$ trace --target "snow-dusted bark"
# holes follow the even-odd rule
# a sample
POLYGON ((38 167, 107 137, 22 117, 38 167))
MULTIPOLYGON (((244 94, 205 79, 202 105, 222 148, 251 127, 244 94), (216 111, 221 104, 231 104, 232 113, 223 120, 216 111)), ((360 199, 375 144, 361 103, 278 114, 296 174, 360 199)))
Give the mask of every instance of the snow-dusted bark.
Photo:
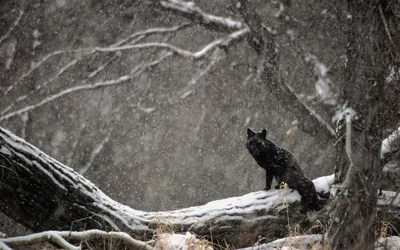
MULTIPOLYGON (((57 161, 35 147, 5 129, 0 128, 0 164, 3 175, 0 184, 0 209, 10 217, 36 232, 53 229, 73 230, 96 229, 127 232, 135 238, 143 240, 151 239, 156 228, 163 224, 174 227, 178 231, 185 231, 190 230, 200 235, 206 236, 212 234, 214 239, 224 236, 234 243, 234 239, 240 240, 240 235, 246 234, 242 241, 255 242, 260 234, 269 235, 270 238, 285 234, 287 221, 286 214, 288 206, 300 200, 298 193, 287 190, 259 191, 239 197, 210 202, 206 205, 165 212, 145 212, 133 209, 117 202, 108 197, 92 183, 70 168, 57 161)), ((298 221, 306 217, 297 211, 297 206, 289 207, 293 222, 298 221)))
MULTIPOLYGON (((207 237, 211 235, 214 240, 226 240, 238 247, 250 246, 257 241, 258 235, 263 235, 269 241, 287 235, 288 214, 292 225, 305 219, 306 215, 300 213, 299 201, 300 197, 297 192, 289 189, 253 192, 243 196, 224 199, 210 202, 204 205, 171 211, 155 212, 147 212, 136 210, 115 201, 110 198, 89 181, 70 168, 64 165, 30 144, 5 129, 0 128, 0 166, 2 173, 2 177, 0 181, 0 208, 5 214, 36 232, 50 230, 76 230, 99 229, 107 231, 120 231, 128 233, 135 239, 145 241, 152 238, 157 228, 164 225, 178 232, 190 231, 202 237, 207 237)), ((334 179, 332 175, 313 180, 317 190, 321 194, 329 193, 334 179)), ((394 197, 398 200, 390 203, 396 208, 399 199, 394 194, 385 192, 380 204, 388 204, 394 197)))
MULTIPOLYGON (((398 119, 390 109, 398 110, 398 93, 384 81, 387 75, 386 71, 394 58, 389 55, 392 48, 388 48, 382 20, 391 16, 379 14, 376 10, 376 4, 372 1, 348 1, 347 8, 348 14, 346 18, 348 32, 347 41, 347 56, 345 78, 342 84, 342 97, 347 103, 349 108, 344 109, 342 116, 343 128, 338 130, 342 139, 336 144, 337 150, 336 178, 342 185, 338 194, 331 204, 330 223, 327 234, 331 249, 374 249, 375 239, 378 228, 377 221, 380 221, 377 204, 380 198, 377 194, 377 190, 382 184, 382 165, 379 157, 381 149, 380 143, 385 137, 385 128, 389 128, 398 123, 398 119), (362 42, 363 46, 359 46, 362 42)), ((397 194, 392 198, 397 200, 397 194)))

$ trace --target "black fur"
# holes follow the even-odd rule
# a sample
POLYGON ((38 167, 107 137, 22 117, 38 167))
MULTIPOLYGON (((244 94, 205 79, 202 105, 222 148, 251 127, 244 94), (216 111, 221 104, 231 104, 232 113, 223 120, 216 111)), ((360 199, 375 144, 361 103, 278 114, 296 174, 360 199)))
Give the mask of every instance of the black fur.
POLYGON ((260 132, 254 132, 248 128, 247 131, 247 139, 246 146, 250 153, 254 158, 258 165, 266 170, 266 186, 265 190, 269 190, 274 176, 279 184, 285 182, 290 188, 297 189, 302 198, 302 203, 303 211, 307 211, 309 209, 319 209, 319 204, 317 195, 314 184, 310 179, 306 177, 303 170, 293 155, 288 151, 275 145, 274 143, 266 138, 267 131, 264 129, 260 132))

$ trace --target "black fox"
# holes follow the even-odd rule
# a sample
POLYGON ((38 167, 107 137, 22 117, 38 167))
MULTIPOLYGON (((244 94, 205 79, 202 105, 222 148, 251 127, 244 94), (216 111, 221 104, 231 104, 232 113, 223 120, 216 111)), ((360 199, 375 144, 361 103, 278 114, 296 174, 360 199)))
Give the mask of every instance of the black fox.
POLYGON ((319 209, 319 204, 317 195, 314 184, 310 179, 306 177, 303 170, 293 155, 288 151, 275 145, 274 143, 266 138, 267 131, 264 129, 260 132, 254 132, 248 128, 247 131, 247 139, 246 146, 250 153, 252 155, 259 166, 266 170, 266 186, 265 190, 269 190, 274 176, 279 183, 284 182, 291 188, 298 190, 298 191, 302 198, 302 210, 306 211, 309 209, 319 209))

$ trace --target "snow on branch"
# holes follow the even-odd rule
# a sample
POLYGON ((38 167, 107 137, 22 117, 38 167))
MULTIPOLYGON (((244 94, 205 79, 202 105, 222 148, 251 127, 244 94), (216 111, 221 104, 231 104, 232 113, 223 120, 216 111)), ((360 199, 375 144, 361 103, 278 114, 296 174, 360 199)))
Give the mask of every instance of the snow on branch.
POLYGON ((325 128, 328 133, 334 138, 336 137, 336 133, 332 126, 326 121, 324 120, 322 116, 317 113, 312 107, 308 105, 297 95, 293 89, 288 83, 284 82, 283 84, 285 89, 286 88, 290 94, 291 95, 295 97, 298 102, 303 108, 303 110, 308 111, 308 115, 309 114, 317 121, 318 121, 321 126, 325 128))
POLYGON ((0 240, 0 249, 5 250, 13 250, 9 247, 4 243, 0 240))
POLYGON ((234 20, 230 18, 226 18, 209 14, 208 14, 203 11, 193 2, 187 2, 179 0, 169 0, 167 1, 160 1, 160 4, 165 8, 180 12, 182 14, 184 14, 193 19, 203 24, 207 25, 211 25, 219 28, 231 30, 234 29, 241 29, 246 26, 241 22, 234 20))
POLYGON ((36 63, 26 72, 21 75, 14 84, 10 85, 6 90, 4 94, 6 94, 5 95, 22 82, 22 80, 26 78, 28 76, 34 71, 38 68, 49 59, 55 56, 63 54, 72 53, 79 53, 88 52, 88 50, 86 49, 78 49, 74 50, 60 50, 54 51, 46 55, 40 60, 36 63))
POLYGON ((53 76, 48 80, 38 86, 27 94, 23 95, 19 97, 10 105, 4 109, 0 112, 0 115, 3 115, 16 105, 34 93, 35 93, 44 87, 51 83, 61 75, 67 70, 78 62, 78 59, 74 59, 68 63, 63 67, 53 76))
MULTIPOLYGON (((79 49, 61 50, 54 51, 46 55, 32 66, 29 70, 24 73, 16 80, 14 84, 10 85, 6 90, 4 94, 6 95, 8 93, 17 86, 27 77, 30 75, 37 69, 50 59, 57 55, 66 54, 81 54, 81 57, 84 57, 90 55, 96 51, 91 48, 77 48, 79 49)), ((147 35, 163 33, 173 32, 188 26, 188 24, 183 24, 181 25, 177 25, 170 27, 162 27, 152 28, 145 30, 136 32, 110 45, 109 47, 116 47, 120 46, 125 43, 127 43, 130 39, 141 36, 143 37, 147 35)), ((70 67, 68 65, 72 63, 72 62, 62 68, 70 67)))
POLYGON ((35 109, 53 101, 61 97, 74 93, 78 91, 87 90, 91 90, 102 87, 106 87, 120 84, 128 82, 135 77, 139 75, 144 71, 149 68, 153 67, 168 57, 172 55, 172 52, 168 52, 159 58, 149 63, 144 63, 139 65, 133 69, 129 74, 123 75, 118 78, 110 80, 105 81, 101 81, 77 86, 66 89, 54 94, 47 97, 36 103, 17 110, 12 112, 7 113, 3 115, 0 115, 0 121, 6 120, 11 118, 17 115, 20 115, 26 112, 31 111, 35 109))
POLYGON ((400 149, 400 127, 399 127, 392 133, 382 142, 380 155, 381 159, 385 158, 385 156, 393 151, 400 149))
POLYGON ((188 83, 186 87, 180 92, 180 99, 185 99, 190 96, 194 94, 196 91, 196 83, 213 68, 220 59, 221 57, 221 49, 217 49, 212 52, 209 62, 203 67, 196 72, 188 83))
POLYGON ((185 24, 168 27, 164 28, 164 27, 151 28, 146 30, 136 32, 123 39, 122 39, 115 43, 109 46, 110 47, 117 47, 122 45, 123 44, 127 43, 130 39, 141 36, 154 34, 161 33, 165 33, 177 31, 184 28, 188 26, 190 24, 185 23, 185 24))
POLYGON ((355 110, 351 108, 346 108, 344 111, 345 122, 346 124, 346 146, 345 144, 346 153, 348 157, 350 163, 348 171, 345 178, 345 183, 346 183, 351 180, 350 179, 354 166, 352 148, 352 122, 356 115, 357 114, 355 110))
POLYGON ((71 244, 66 240, 78 240, 80 241, 89 240, 93 238, 99 238, 111 240, 121 240, 129 245, 143 249, 150 250, 155 249, 144 242, 134 239, 126 233, 120 232, 107 232, 99 230, 88 230, 86 231, 77 232, 71 231, 49 231, 23 236, 8 238, 0 238, 0 242, 9 246, 14 247, 30 245, 46 242, 53 242, 58 244, 63 248, 73 250, 78 250, 82 248, 71 244))
POLYGON ((103 149, 105 144, 109 141, 110 137, 110 136, 108 133, 103 139, 94 149, 90 154, 90 156, 88 161, 79 171, 78 170, 79 174, 84 175, 91 167, 96 157, 100 154, 103 149))
POLYGON ((4 41, 5 40, 6 40, 10 34, 19 23, 24 13, 24 11, 21 7, 21 9, 19 9, 19 13, 17 17, 13 23, 7 31, 1 38, 0 36, 0 46, 4 41))
POLYGON ((247 27, 238 31, 232 33, 226 37, 215 40, 210 43, 206 45, 201 49, 195 52, 189 51, 167 43, 163 43, 153 42, 138 44, 129 45, 114 47, 102 47, 104 48, 98 47, 94 48, 94 51, 107 52, 113 52, 127 50, 145 48, 163 48, 168 49, 178 55, 185 57, 190 57, 194 59, 199 59, 207 55, 213 49, 218 46, 225 46, 234 40, 243 37, 249 31, 247 27))

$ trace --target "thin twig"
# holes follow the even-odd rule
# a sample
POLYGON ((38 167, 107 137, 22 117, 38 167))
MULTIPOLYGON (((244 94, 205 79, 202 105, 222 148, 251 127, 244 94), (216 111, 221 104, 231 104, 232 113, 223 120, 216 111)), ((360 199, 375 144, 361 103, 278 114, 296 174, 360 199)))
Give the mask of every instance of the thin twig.
POLYGON ((60 50, 54 51, 46 55, 40 60, 36 63, 26 72, 20 77, 19 77, 15 83, 7 88, 4 94, 5 95, 9 92, 19 84, 22 83, 20 82, 32 73, 32 72, 38 68, 49 59, 54 56, 62 54, 71 53, 76 53, 89 52, 89 54, 92 53, 90 48, 84 48, 86 49, 67 50, 60 50))
POLYGON ((384 14, 382 7, 382 6, 379 2, 378 7, 378 9, 383 23, 384 25, 385 32, 388 37, 389 40, 393 46, 397 49, 397 48, 392 39, 390 31, 385 17, 384 14))
POLYGON ((66 164, 67 166, 71 166, 73 158, 74 155, 77 149, 79 142, 79 141, 82 137, 84 131, 86 127, 86 123, 81 123, 79 130, 80 131, 76 134, 78 135, 74 137, 75 139, 72 144, 72 149, 70 150, 69 151, 66 157, 66 164))
POLYGON ((161 1, 160 4, 165 8, 174 10, 186 15, 200 22, 205 25, 210 25, 218 27, 224 29, 232 30, 233 29, 241 29, 245 27, 245 26, 242 22, 234 20, 230 18, 226 18, 209 14, 203 11, 193 2, 188 2, 177 0, 169 0, 167 1, 161 1))
POLYGON ((221 58, 219 49, 215 49, 217 50, 214 50, 211 56, 211 58, 208 64, 202 69, 198 70, 194 76, 192 78, 187 85, 181 92, 183 92, 180 96, 181 99, 184 99, 188 97, 193 94, 193 87, 203 76, 209 72, 212 68, 219 60, 221 58), (187 89, 189 88, 190 90, 187 89))
POLYGON ((355 115, 356 114, 354 110, 350 108, 346 108, 344 111, 345 120, 346 124, 346 136, 345 149, 350 163, 349 166, 344 183, 344 186, 348 186, 346 184, 349 180, 350 182, 350 177, 354 167, 353 157, 352 152, 352 148, 351 143, 352 145, 352 121, 355 115))
POLYGON ((125 43, 131 39, 139 36, 139 37, 152 34, 161 33, 173 32, 188 26, 190 25, 187 23, 185 23, 185 24, 173 26, 171 27, 163 28, 157 27, 159 28, 151 28, 143 31, 139 31, 134 33, 123 39, 109 46, 112 47, 116 47, 120 46, 125 43))
POLYGON ((138 44, 129 45, 116 47, 102 47, 104 48, 98 47, 94 48, 95 51, 106 52, 113 52, 127 50, 145 48, 163 48, 168 49, 178 55, 185 57, 190 57, 194 59, 199 59, 205 56, 213 49, 218 46, 224 46, 228 45, 231 41, 239 38, 245 35, 249 30, 247 27, 238 31, 232 33, 226 37, 215 40, 208 44, 198 51, 194 52, 180 48, 174 45, 167 43, 161 43, 153 42, 138 44))
MULTIPOLYGON (((90 48, 85 48, 69 50, 60 50, 54 51, 46 55, 40 60, 32 67, 19 78, 14 84, 10 86, 5 90, 4 95, 5 95, 18 85, 24 79, 28 76, 35 70, 38 68, 49 59, 54 56, 62 54, 71 53, 82 53, 87 52, 86 56, 91 54, 96 51, 89 47, 90 48)), ((119 41, 109 46, 110 47, 117 47, 125 43, 134 37, 158 33, 172 32, 188 26, 188 24, 184 24, 166 28, 153 28, 146 30, 137 32, 132 34, 126 38, 119 41)))
POLYGON ((323 125, 332 137, 336 137, 336 133, 332 126, 321 117, 312 107, 308 105, 304 102, 301 99, 294 91, 293 88, 284 81, 284 83, 287 88, 296 98, 299 104, 303 106, 321 125, 323 125))
POLYGON ((20 21, 24 13, 24 10, 23 9, 19 9, 19 14, 15 21, 14 22, 8 30, 0 39, 0 45, 5 41, 10 34, 18 24, 20 21))
POLYGON ((0 112, 0 115, 3 115, 16 105, 27 98, 31 95, 37 92, 43 88, 44 87, 51 83, 67 70, 78 62, 81 59, 74 59, 68 63, 57 72, 56 73, 55 75, 43 83, 44 84, 39 85, 34 89, 28 93, 17 98, 16 99, 13 103, 4 109, 0 112))
POLYGON ((0 121, 6 120, 17 115, 19 115, 26 112, 31 111, 37 108, 53 101, 63 96, 71 94, 78 91, 85 90, 90 90, 98 88, 121 84, 130 80, 138 75, 148 68, 156 65, 166 58, 172 55, 172 53, 167 53, 155 61, 144 65, 140 65, 133 70, 130 74, 123 75, 116 79, 106 81, 102 81, 78 86, 66 89, 45 98, 39 102, 6 114, 0 116, 0 121))
POLYGON ((110 137, 109 134, 108 135, 103 138, 103 139, 91 153, 88 162, 77 172, 82 175, 83 175, 89 170, 92 165, 94 160, 97 156, 103 149, 105 144, 108 142, 110 137))

